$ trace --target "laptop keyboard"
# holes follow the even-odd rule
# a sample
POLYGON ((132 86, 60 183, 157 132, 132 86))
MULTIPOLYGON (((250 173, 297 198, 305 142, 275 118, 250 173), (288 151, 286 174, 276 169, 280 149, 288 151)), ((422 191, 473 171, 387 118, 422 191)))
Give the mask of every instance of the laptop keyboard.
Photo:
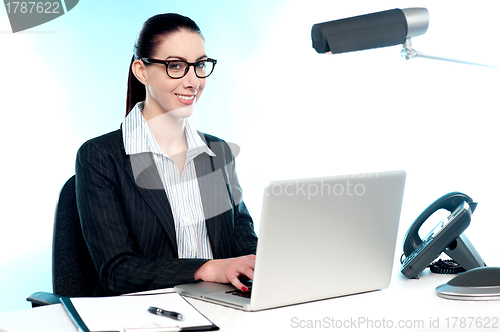
POLYGON ((247 292, 243 292, 243 291, 237 289, 235 290, 227 291, 226 293, 246 298, 250 298, 251 296, 251 288, 249 288, 247 292))

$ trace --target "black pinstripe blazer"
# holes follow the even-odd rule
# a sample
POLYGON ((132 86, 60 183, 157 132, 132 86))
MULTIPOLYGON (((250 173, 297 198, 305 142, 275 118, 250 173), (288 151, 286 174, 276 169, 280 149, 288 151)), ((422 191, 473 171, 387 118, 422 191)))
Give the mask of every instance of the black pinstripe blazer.
MULTIPOLYGON (((76 167, 76 186, 77 204, 84 236, 100 278, 100 283, 94 295, 113 295, 144 290, 170 287, 181 283, 194 282, 194 272, 207 260, 201 259, 179 259, 172 212, 158 172, 151 154, 147 153, 129 156, 125 154, 121 129, 87 141, 81 146, 77 154, 76 167)), ((227 143, 213 136, 200 134, 216 156, 211 157, 204 153, 194 159, 200 189, 209 239, 215 259, 234 257, 256 253, 257 238, 253 228, 253 222, 241 197, 241 191, 234 168, 234 157, 227 143)))

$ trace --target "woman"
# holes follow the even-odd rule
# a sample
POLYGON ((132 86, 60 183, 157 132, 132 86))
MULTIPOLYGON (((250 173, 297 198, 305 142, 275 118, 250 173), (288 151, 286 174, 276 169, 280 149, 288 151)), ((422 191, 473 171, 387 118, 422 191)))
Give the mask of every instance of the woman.
POLYGON ((253 222, 241 198, 241 191, 234 168, 234 158, 228 145, 216 137, 200 133, 192 129, 187 121, 206 84, 206 80, 215 67, 216 61, 207 57, 205 50, 205 42, 198 27, 191 19, 175 14, 161 14, 146 20, 137 39, 129 73, 126 117, 120 129, 86 142, 78 151, 76 166, 77 203, 84 235, 100 279, 95 295, 112 295, 167 287, 199 280, 232 284, 240 290, 248 291, 238 278, 253 278, 257 238, 253 228, 253 222))

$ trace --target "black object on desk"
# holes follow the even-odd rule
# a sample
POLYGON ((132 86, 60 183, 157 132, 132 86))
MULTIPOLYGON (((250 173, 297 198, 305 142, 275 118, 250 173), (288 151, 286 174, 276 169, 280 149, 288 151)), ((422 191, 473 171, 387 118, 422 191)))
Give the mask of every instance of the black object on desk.
POLYGON ((177 320, 184 320, 184 315, 183 315, 180 313, 172 311, 170 311, 155 307, 149 307, 149 312, 151 312, 153 314, 168 317, 177 320))
POLYGON ((73 322, 77 328, 79 332, 91 332, 83 321, 72 303, 70 298, 66 297, 62 297, 61 296, 60 301, 63 305, 68 315, 73 322))

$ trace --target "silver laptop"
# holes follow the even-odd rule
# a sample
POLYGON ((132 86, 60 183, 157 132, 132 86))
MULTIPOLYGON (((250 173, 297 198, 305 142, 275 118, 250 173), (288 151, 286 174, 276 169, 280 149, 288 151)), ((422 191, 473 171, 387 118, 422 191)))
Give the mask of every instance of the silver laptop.
POLYGON ((359 293, 382 289, 389 285, 391 277, 406 175, 404 171, 373 173, 271 182, 265 187, 254 277, 250 292, 243 294, 230 285, 205 282, 175 286, 175 290, 180 294, 247 311, 255 311, 359 293))

